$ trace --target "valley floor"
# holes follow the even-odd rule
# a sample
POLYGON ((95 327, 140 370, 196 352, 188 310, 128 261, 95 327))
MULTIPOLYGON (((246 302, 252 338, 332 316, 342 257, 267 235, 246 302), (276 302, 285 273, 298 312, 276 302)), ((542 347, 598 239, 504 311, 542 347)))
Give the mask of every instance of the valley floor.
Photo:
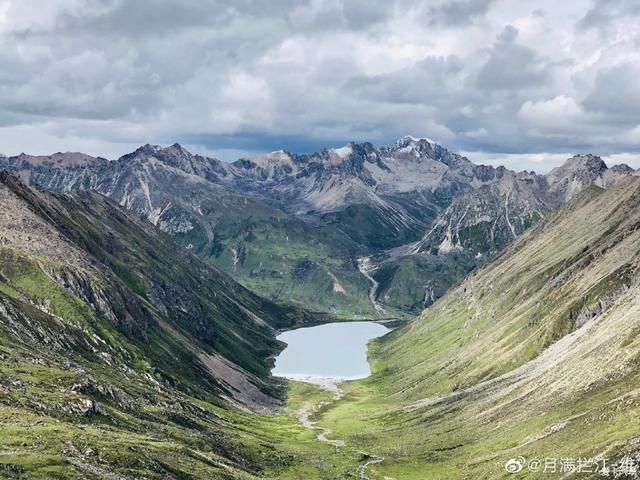
MULTIPOLYGON (((395 405, 392 400, 381 395, 375 381, 365 380, 343 384, 344 398, 323 407, 314 417, 317 427, 332 430, 332 439, 344 439, 344 448, 330 448, 313 438, 316 434, 299 436, 299 440, 315 442, 316 446, 312 448, 315 467, 300 477, 298 469, 287 470, 277 478, 315 478, 322 479, 355 478, 375 480, 426 480, 536 478, 553 479, 639 478, 636 474, 624 475, 623 462, 630 459, 637 465, 640 395, 638 391, 623 393, 625 384, 586 393, 573 401, 543 408, 531 408, 531 402, 522 402, 521 408, 515 403, 492 400, 489 408, 484 397, 490 388, 508 388, 506 378, 473 392, 463 392, 458 396, 434 399, 408 407, 395 405), (507 461, 522 458, 526 461, 522 472, 515 474, 506 470, 507 461), (609 400, 616 389, 620 392, 616 399, 609 400)), ((288 409, 293 418, 301 408, 326 403, 327 393, 308 385, 292 384, 288 409)))

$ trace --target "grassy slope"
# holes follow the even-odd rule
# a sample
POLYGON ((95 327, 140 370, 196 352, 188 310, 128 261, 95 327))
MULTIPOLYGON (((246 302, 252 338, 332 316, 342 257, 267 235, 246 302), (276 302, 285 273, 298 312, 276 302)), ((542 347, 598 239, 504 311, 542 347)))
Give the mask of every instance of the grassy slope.
MULTIPOLYGON (((615 461, 625 454, 638 454, 639 409, 640 299, 638 284, 640 237, 637 220, 640 210, 640 179, 632 178, 606 192, 593 187, 517 241, 492 264, 475 273, 413 322, 372 345, 373 377, 347 385, 347 398, 323 414, 322 423, 355 447, 387 458, 367 472, 372 479, 391 478, 414 479, 499 478, 550 478, 543 473, 511 475, 502 468, 508 459, 522 455, 526 458, 603 457, 615 461)), ((562 478, 590 478, 585 473, 562 478)))
POLYGON ((23 187, 12 178, 3 176, 0 188, 3 204, 0 245, 0 478, 69 479, 105 478, 150 479, 281 478, 282 469, 320 471, 324 465, 312 466, 309 459, 319 448, 311 443, 298 445, 308 435, 293 418, 260 416, 232 408, 225 399, 234 389, 204 367, 196 355, 204 352, 224 356, 246 371, 248 380, 264 392, 277 393, 277 386, 268 381, 268 357, 280 348, 270 325, 282 327, 316 319, 296 310, 278 307, 252 294, 156 232, 150 225, 115 207, 103 197, 93 194, 54 196, 23 187))
POLYGON ((405 256, 383 263, 373 276, 379 283, 377 298, 388 308, 399 312, 403 312, 406 317, 419 314, 424 308, 443 295, 453 285, 463 277, 477 265, 478 260, 463 252, 457 252, 446 255, 413 255, 405 256))
POLYGON ((214 244, 210 244, 196 231, 176 236, 177 240, 183 244, 193 244, 195 253, 216 265, 246 287, 273 301, 300 306, 320 312, 327 312, 344 319, 372 318, 374 311, 367 294, 369 283, 358 271, 355 259, 362 247, 355 245, 334 228, 311 225, 279 212, 275 215, 253 215, 232 218, 226 216, 216 224, 214 244))
POLYGON ((294 418, 265 416, 245 413, 191 396, 171 387, 157 384, 141 371, 129 370, 114 357, 111 365, 94 357, 89 349, 83 351, 74 344, 89 341, 83 330, 66 325, 58 340, 70 342, 59 352, 37 347, 37 340, 44 341, 49 337, 41 332, 49 326, 52 332, 61 332, 60 321, 0 294, 0 312, 14 309, 27 314, 12 316, 14 322, 20 322, 20 331, 12 331, 4 321, 0 326, 0 419, 0 478, 63 479, 123 478, 128 479, 201 479, 300 478, 303 473, 311 478, 321 478, 332 465, 318 459, 319 454, 330 456, 331 448, 315 445, 309 432, 301 428, 294 418), (86 412, 86 402, 95 402, 97 411, 86 412), (68 348, 74 348, 76 355, 70 360, 68 348))

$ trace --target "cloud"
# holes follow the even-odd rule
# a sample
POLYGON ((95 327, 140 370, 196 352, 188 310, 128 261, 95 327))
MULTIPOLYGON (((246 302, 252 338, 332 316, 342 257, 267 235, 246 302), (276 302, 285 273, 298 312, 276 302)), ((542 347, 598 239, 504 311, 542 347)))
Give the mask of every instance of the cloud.
POLYGON ((640 34, 635 26, 638 3, 630 0, 521 1, 499 0, 435 0, 427 3, 404 0, 280 0, 272 3, 255 0, 156 0, 151 7, 138 0, 0 0, 0 151, 11 154, 22 150, 89 149, 88 153, 112 156, 136 144, 185 142, 200 151, 215 152, 226 157, 242 152, 260 152, 279 148, 308 151, 353 140, 385 144, 408 132, 438 139, 451 148, 490 156, 554 154, 582 151, 611 154, 632 154, 640 149, 637 133, 640 103, 634 81, 638 77, 640 34))
POLYGON ((604 36, 613 33, 617 30, 617 26, 623 19, 640 15, 640 4, 634 0, 596 0, 593 6, 582 19, 578 22, 577 27, 584 29, 595 29, 600 31, 604 36))
POLYGON ((594 86, 582 103, 586 110, 605 115, 608 121, 613 121, 634 126, 640 123, 640 90, 637 85, 640 77, 640 62, 630 62, 610 67, 603 68, 597 72, 594 86))
POLYGON ((576 126, 577 119, 582 112, 580 107, 574 99, 564 95, 560 95, 552 99, 534 102, 530 101, 525 102, 520 109, 519 116, 529 127, 540 133, 544 133, 552 135, 560 135, 576 126))
POLYGON ((458 26, 467 24, 481 17, 486 14, 490 7, 496 1, 492 0, 455 0, 453 1, 446 1, 439 5, 429 8, 428 13, 432 24, 439 24, 447 26, 458 26))
POLYGON ((518 29, 508 24, 498 36, 494 46, 491 50, 489 58, 480 71, 477 78, 478 88, 490 90, 516 90, 523 87, 538 86, 544 86, 549 77, 549 72, 546 64, 533 49, 517 44, 518 29))

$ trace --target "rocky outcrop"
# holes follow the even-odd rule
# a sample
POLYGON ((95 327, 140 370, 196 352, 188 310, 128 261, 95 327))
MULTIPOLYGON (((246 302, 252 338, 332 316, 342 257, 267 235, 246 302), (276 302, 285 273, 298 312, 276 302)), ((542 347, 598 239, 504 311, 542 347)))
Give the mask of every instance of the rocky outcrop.
POLYGON ((517 173, 506 171, 497 182, 483 186, 458 198, 440 215, 426 235, 413 248, 413 253, 426 252, 434 254, 446 254, 456 251, 466 251, 481 258, 501 250, 525 230, 591 185, 610 188, 635 171, 626 165, 616 165, 609 169, 601 158, 593 155, 578 155, 569 159, 561 166, 544 175, 527 172, 517 173))

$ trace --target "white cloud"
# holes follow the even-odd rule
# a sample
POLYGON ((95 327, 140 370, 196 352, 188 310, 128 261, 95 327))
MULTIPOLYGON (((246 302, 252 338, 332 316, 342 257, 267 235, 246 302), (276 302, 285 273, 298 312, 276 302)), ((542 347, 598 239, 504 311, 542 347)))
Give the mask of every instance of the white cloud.
POLYGON ((475 163, 496 166, 503 166, 516 171, 535 171, 536 173, 543 174, 558 166, 562 165, 566 160, 576 153, 567 151, 562 153, 548 153, 550 152, 520 154, 504 153, 466 152, 462 153, 475 163))
POLYGON ((8 16, 8 12, 10 5, 10 0, 0 0, 0 31, 5 30, 6 28, 8 16))
POLYGON ((640 148, 637 126, 640 110, 636 80, 640 71, 638 4, 631 0, 462 0, 422 2, 403 0, 284 0, 277 2, 209 0, 156 0, 151 10, 146 3, 132 0, 0 0, 0 151, 91 148, 91 153, 113 154, 126 146, 148 142, 165 144, 179 141, 224 154, 286 148, 304 150, 353 140, 385 143, 406 132, 437 138, 451 148, 484 153, 510 152, 505 161, 530 165, 550 165, 567 152, 586 151, 611 155, 632 153, 640 148))
POLYGON ((520 109, 519 116, 525 123, 529 127, 538 132, 543 134, 560 135, 575 126, 579 116, 582 112, 581 108, 573 98, 564 95, 560 95, 550 100, 533 102, 529 101, 525 102, 520 109))

